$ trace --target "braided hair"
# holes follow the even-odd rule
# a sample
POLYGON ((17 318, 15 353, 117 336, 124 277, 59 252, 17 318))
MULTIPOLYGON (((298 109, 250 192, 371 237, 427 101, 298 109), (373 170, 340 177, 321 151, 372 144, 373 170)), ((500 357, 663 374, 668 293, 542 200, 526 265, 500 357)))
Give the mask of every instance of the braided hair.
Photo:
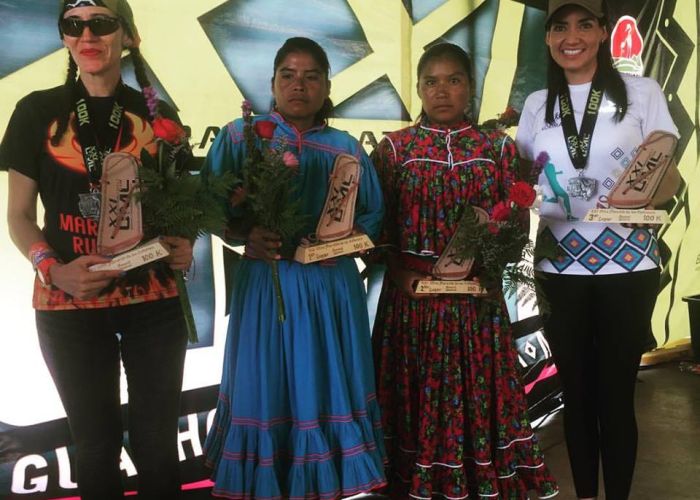
MULTIPOLYGON (((64 85, 64 93, 61 112, 58 118, 57 128, 50 140, 53 146, 58 146, 68 127, 73 104, 77 93, 78 77, 78 68, 77 64, 69 51, 67 76, 64 85)), ((136 79, 141 89, 144 100, 148 108, 151 121, 159 115, 157 95, 147 76, 145 62, 138 47, 128 47, 129 52, 133 63, 136 79)), ((130 30, 124 25, 128 35, 130 35, 130 30)))

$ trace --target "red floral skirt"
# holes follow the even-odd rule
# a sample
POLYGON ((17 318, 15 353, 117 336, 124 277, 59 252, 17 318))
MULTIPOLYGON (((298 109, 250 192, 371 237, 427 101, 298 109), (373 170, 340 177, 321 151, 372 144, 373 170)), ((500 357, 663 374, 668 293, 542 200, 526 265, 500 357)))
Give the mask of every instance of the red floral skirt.
POLYGON ((527 404, 517 371, 517 360, 505 307, 471 296, 444 295, 440 297, 414 300, 402 294, 386 279, 374 328, 373 340, 379 399, 389 461, 390 496, 395 499, 472 498, 526 499, 532 489, 542 498, 554 497, 558 491, 556 484, 544 463, 542 454, 527 415, 527 404))

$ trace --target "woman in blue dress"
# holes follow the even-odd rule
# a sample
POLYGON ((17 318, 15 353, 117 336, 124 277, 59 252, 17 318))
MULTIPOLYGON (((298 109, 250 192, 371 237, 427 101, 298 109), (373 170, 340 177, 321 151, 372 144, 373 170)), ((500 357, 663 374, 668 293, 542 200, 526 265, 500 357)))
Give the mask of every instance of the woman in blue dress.
MULTIPOLYGON (((373 375, 369 325, 364 289, 353 257, 342 257, 327 263, 300 264, 278 254, 282 243, 276 234, 248 223, 234 207, 230 212, 228 231, 245 243, 245 255, 236 271, 221 387, 215 419, 206 442, 207 463, 213 468, 214 496, 233 499, 334 499, 380 488, 385 484, 383 465, 385 455, 373 375), (269 260, 278 260, 287 319, 279 323, 269 260)), ((279 49, 274 62, 272 89, 275 105, 271 114, 253 118, 276 123, 273 142, 288 144, 299 161, 298 190, 303 213, 310 215, 308 233, 312 233, 322 210, 335 157, 342 152, 359 158, 361 173, 355 213, 355 228, 373 238, 377 237, 383 214, 382 196, 374 168, 358 142, 348 134, 328 126, 327 119, 331 114, 329 63, 326 54, 316 42, 305 38, 291 38, 279 49)), ((204 169, 204 176, 240 171, 246 155, 242 119, 224 126, 210 149, 204 169)))

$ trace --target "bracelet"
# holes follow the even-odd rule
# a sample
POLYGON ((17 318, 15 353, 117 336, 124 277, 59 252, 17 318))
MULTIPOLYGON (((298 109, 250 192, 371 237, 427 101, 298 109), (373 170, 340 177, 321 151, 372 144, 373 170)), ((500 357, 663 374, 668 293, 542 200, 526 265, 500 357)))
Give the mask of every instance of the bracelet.
POLYGON ((28 256, 36 273, 39 280, 44 287, 49 287, 52 283, 50 275, 50 268, 55 264, 60 262, 57 253, 45 242, 42 241, 32 244, 29 250, 28 256))

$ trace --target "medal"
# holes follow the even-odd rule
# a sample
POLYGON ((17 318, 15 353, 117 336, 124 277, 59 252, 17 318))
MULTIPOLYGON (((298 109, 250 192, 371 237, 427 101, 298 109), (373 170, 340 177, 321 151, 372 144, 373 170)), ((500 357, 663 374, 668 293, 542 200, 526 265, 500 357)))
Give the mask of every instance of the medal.
POLYGON ((91 191, 88 193, 79 193, 79 200, 78 204, 80 213, 84 218, 98 221, 100 217, 101 199, 101 195, 99 191, 91 191))
POLYGON ((595 179, 582 176, 577 176, 579 177, 570 178, 568 182, 567 191, 570 197, 580 199, 587 201, 595 195, 597 191, 597 180, 595 179))

